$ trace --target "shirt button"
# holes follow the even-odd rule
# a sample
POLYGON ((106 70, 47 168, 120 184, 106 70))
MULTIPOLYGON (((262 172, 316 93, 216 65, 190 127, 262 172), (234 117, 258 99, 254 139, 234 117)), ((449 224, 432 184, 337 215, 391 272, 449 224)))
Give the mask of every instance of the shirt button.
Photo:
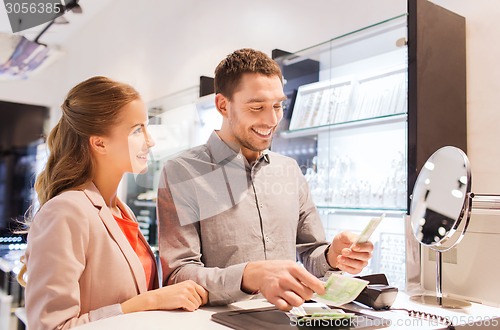
POLYGON ((242 159, 242 156, 238 154, 237 157, 238 159, 242 159))
POLYGON ((267 242, 271 241, 270 240, 270 239, 267 235, 265 238, 266 243, 267 242))
POLYGON ((260 206, 258 207, 263 208, 263 204, 262 203, 258 205, 260 206))

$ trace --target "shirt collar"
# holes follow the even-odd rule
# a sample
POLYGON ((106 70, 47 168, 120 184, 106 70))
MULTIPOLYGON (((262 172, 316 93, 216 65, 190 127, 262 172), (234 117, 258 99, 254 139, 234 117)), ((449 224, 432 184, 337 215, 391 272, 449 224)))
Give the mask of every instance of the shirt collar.
POLYGON ((229 147, 218 135, 214 130, 208 139, 207 143, 214 161, 216 163, 220 163, 229 158, 234 158, 239 154, 229 147))
POLYGON ((270 163, 270 157, 269 150, 267 149, 263 151, 262 152, 262 153, 260 157, 259 158, 259 159, 262 158, 268 163, 270 163))

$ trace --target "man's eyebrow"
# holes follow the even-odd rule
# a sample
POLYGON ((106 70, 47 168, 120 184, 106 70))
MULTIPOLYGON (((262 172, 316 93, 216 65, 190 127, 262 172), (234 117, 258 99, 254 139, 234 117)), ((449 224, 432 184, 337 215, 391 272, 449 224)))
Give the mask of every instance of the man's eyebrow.
MULTIPOLYGON (((248 100, 247 99, 246 103, 254 103, 265 102, 265 100, 258 98, 252 98, 248 100)), ((285 96, 281 98, 277 101, 282 102, 288 99, 287 96, 285 96)))
POLYGON ((264 102, 264 100, 259 98, 253 98, 249 99, 245 102, 248 103, 255 103, 264 102))

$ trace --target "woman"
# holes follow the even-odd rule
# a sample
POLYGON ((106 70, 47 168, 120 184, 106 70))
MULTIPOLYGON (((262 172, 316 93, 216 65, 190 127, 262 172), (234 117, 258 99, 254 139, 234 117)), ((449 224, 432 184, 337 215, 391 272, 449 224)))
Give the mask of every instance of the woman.
POLYGON ((75 86, 69 93, 62 106, 62 117, 49 135, 48 142, 50 153, 45 169, 37 178, 35 185, 40 207, 29 227, 27 250, 25 256, 26 276, 26 308, 29 329, 64 329, 118 314, 149 310, 184 309, 192 312, 207 301, 207 293, 204 288, 190 281, 159 288, 156 263, 152 251, 138 228, 137 222, 132 212, 117 196, 117 187, 125 172, 141 173, 147 170, 148 151, 154 144, 146 128, 148 117, 146 108, 138 93, 130 86, 102 77, 93 77, 75 86))

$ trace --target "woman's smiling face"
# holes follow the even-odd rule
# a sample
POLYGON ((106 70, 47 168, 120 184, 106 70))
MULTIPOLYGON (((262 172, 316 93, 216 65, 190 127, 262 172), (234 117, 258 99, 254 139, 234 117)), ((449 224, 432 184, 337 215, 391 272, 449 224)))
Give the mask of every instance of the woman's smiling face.
POLYGON ((147 165, 150 147, 154 146, 154 142, 147 130, 148 118, 146 106, 140 98, 129 103, 122 108, 120 112, 120 118, 117 125, 112 128, 108 136, 106 145, 109 153, 110 166, 116 166, 117 170, 123 172, 142 173, 147 171, 147 165))

